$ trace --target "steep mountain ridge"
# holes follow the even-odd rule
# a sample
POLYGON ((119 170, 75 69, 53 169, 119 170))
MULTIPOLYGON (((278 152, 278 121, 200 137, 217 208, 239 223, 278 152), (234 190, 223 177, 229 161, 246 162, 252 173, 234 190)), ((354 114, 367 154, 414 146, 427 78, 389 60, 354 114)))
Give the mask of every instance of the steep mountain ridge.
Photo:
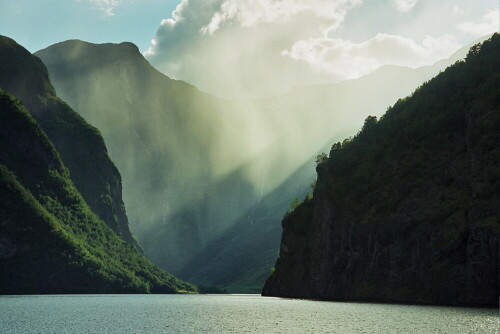
POLYGON ((201 92, 191 85, 168 78, 149 65, 136 48, 131 51, 129 43, 99 45, 77 41, 67 41, 37 52, 48 67, 58 92, 88 119, 99 127, 110 146, 110 153, 123 175, 125 191, 124 196, 132 226, 141 238, 148 256, 164 268, 176 273, 209 243, 219 236, 234 220, 239 218, 241 208, 249 208, 257 197, 256 190, 247 180, 244 170, 238 168, 248 159, 245 145, 239 146, 241 134, 223 121, 216 106, 219 100, 201 92), (220 164, 221 159, 228 162, 220 164))
POLYGON ((308 198, 282 220, 283 232, 279 255, 273 272, 266 282, 262 294, 270 296, 326 299, 330 300, 497 306, 500 289, 500 143, 500 96, 498 90, 500 86, 500 35, 495 34, 491 39, 471 49, 465 61, 458 62, 418 89, 410 97, 400 100, 377 122, 376 117, 368 117, 361 131, 352 139, 333 145, 329 157, 319 158, 317 185, 312 198, 308 198))
POLYGON ((56 148, 65 164, 69 169, 71 173, 70 177, 93 211, 104 221, 123 239, 141 251, 140 246, 129 230, 128 220, 122 198, 121 176, 108 155, 107 149, 98 130, 86 122, 82 117, 56 96, 55 90, 50 82, 47 70, 41 61, 11 39, 0 35, 0 88, 12 94, 21 101, 35 118, 56 148))

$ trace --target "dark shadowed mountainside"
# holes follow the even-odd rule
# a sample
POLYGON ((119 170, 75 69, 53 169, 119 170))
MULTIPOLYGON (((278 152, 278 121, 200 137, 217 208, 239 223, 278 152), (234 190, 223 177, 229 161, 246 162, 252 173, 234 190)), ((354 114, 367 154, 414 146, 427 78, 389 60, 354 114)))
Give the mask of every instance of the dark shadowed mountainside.
POLYGON ((275 268, 264 286, 263 295, 348 301, 362 301, 497 306, 500 292, 500 114, 500 35, 495 34, 491 39, 471 49, 465 61, 458 62, 418 89, 410 97, 400 100, 378 120, 368 116, 361 131, 352 139, 333 145, 329 155, 319 156, 317 185, 312 198, 307 198, 282 220, 283 231, 280 252, 275 268))

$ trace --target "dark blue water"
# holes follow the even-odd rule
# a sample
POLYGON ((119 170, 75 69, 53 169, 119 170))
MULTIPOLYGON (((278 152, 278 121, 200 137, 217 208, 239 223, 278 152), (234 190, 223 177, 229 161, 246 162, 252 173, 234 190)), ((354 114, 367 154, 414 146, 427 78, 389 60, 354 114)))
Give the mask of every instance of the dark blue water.
POLYGON ((438 333, 443 334, 480 333, 500 333, 498 311, 492 310, 461 308, 324 302, 260 297, 256 295, 72 295, 68 296, 0 296, 0 334, 19 334, 91 334, 188 333, 340 333, 344 334, 355 333, 438 333))

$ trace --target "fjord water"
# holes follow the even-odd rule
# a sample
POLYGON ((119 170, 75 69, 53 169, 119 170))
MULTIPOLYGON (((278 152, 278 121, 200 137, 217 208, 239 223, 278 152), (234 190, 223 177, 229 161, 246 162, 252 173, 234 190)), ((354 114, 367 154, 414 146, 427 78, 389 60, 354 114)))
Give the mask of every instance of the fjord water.
POLYGON ((30 334, 34 333, 53 334, 83 334, 102 333, 109 334, 218 333, 343 333, 442 333, 456 334, 465 333, 498 333, 498 310, 484 309, 357 303, 341 303, 261 297, 257 295, 60 295, 56 296, 0 296, 0 332, 12 334, 30 334))

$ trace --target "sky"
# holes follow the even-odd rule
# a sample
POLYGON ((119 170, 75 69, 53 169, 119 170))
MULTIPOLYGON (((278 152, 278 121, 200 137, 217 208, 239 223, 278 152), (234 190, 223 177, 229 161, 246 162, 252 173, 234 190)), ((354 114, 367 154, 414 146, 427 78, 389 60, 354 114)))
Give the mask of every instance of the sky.
POLYGON ((135 43, 153 65, 168 76, 192 83, 202 90, 223 97, 259 97, 282 93, 297 85, 337 82, 362 76, 384 65, 395 65, 417 67, 434 63, 484 35, 498 31, 499 11, 499 0, 238 0, 0 0, 0 34, 8 36, 33 52, 57 42, 74 38, 96 43, 130 41, 135 43))

